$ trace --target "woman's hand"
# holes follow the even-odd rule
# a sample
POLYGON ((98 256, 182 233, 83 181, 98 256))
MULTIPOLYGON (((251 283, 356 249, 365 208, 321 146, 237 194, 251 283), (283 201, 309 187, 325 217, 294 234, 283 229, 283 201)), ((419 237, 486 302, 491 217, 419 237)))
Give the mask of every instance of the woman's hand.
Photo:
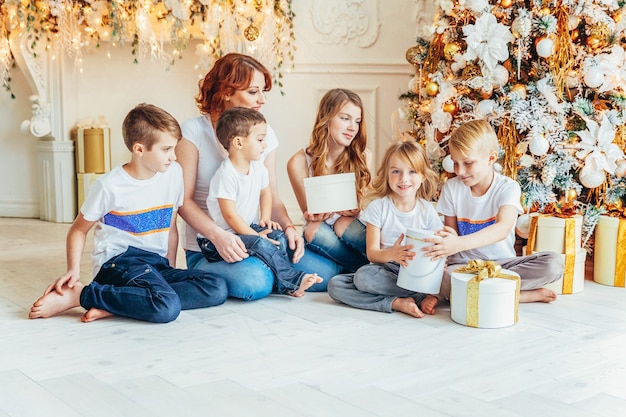
POLYGON ((301 234, 299 234, 293 226, 285 228, 284 233, 286 238, 290 249, 294 252, 292 260, 294 264, 299 262, 302 257, 304 256, 305 250, 304 240, 301 234))
POLYGON ((267 229, 269 229, 268 233, 273 230, 282 230, 282 229, 279 223, 271 220, 260 220, 258 224, 263 227, 267 229))
POLYGON ((338 215, 346 217, 357 217, 360 211, 360 209, 356 208, 358 209, 346 210, 345 210, 337 212, 338 215))
POLYGON ((213 243, 222 259, 229 263, 241 261, 249 256, 243 243, 239 237, 235 234, 220 228, 212 237, 211 242, 213 243))
POLYGON ((303 212, 303 216, 307 221, 308 222, 322 222, 332 217, 333 213, 327 213, 311 214, 307 211, 303 212))

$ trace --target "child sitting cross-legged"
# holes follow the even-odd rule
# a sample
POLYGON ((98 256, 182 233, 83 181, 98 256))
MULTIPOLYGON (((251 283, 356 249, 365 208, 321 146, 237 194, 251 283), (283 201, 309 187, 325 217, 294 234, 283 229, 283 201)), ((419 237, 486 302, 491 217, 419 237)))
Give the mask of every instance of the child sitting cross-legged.
MULTIPOLYGON (((266 122, 264 116, 256 110, 240 107, 234 107, 223 112, 216 125, 216 134, 219 141, 228 154, 211 180, 207 202, 208 213, 217 225, 239 235, 248 253, 260 259, 274 272, 275 278, 273 292, 300 297, 314 284, 322 282, 322 278, 314 273, 309 274, 295 270, 289 259, 287 241, 278 223, 271 220, 272 196, 270 187, 268 170, 260 160, 265 149, 266 122)), ((209 262, 223 260, 214 244, 206 237, 198 234, 197 241, 203 254, 209 262)))

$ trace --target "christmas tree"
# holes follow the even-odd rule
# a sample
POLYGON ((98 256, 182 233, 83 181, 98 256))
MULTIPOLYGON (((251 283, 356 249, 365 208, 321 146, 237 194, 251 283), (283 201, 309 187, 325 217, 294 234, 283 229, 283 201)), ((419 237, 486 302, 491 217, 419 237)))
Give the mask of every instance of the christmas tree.
POLYGON ((584 218, 583 241, 589 249, 587 242, 601 213, 618 212, 624 215, 623 207, 626 193, 626 54, 624 47, 626 32, 625 0, 435 0, 438 10, 433 23, 406 53, 406 59, 416 68, 407 93, 400 95, 405 104, 404 112, 412 126, 404 132, 424 144, 434 167, 445 176, 454 171, 447 152, 447 140, 454 129, 468 119, 483 118, 489 121, 497 132, 501 147, 499 169, 506 175, 517 180, 522 188, 522 204, 527 211, 575 210, 584 218))

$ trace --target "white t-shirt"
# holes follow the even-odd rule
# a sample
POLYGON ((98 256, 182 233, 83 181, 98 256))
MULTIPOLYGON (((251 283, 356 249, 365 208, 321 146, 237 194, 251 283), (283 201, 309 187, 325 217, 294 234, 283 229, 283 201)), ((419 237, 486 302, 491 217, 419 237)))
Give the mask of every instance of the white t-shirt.
POLYGON ((362 211, 360 220, 364 223, 368 223, 380 229, 381 237, 381 249, 385 249, 393 246, 400 235, 405 233, 408 228, 436 231, 442 229, 443 224, 431 202, 423 199, 418 199, 414 208, 409 212, 402 212, 397 209, 390 198, 388 196, 373 201, 362 211))
MULTIPOLYGON (((227 154, 223 152, 217 140, 214 129, 208 116, 200 116, 186 121, 181 125, 183 137, 188 140, 196 146, 198 150, 198 165, 194 196, 194 201, 207 213, 206 201, 208 196, 211 179, 223 161, 227 158, 227 154)), ((182 245, 184 249, 199 251, 196 239, 197 231, 185 223, 182 245)), ((275 133, 268 124, 265 139, 267 146, 262 159, 263 163, 268 155, 278 147, 278 140, 275 133)))
MULTIPOLYGON (((470 188, 464 184, 458 177, 451 178, 444 184, 437 206, 437 211, 443 215, 457 218, 458 231, 460 236, 469 235, 495 223, 497 214, 501 206, 509 205, 515 207, 521 214, 523 210, 520 203, 521 191, 519 184, 514 180, 494 172, 493 182, 485 194, 479 197, 472 196, 470 188)), ((453 256, 462 261, 474 259, 493 260, 517 256, 514 249, 515 237, 514 225, 505 239, 490 245, 461 252, 453 256)))
POLYGON ((252 223, 258 223, 261 190, 269 186, 269 172, 263 163, 259 161, 251 161, 250 168, 248 174, 243 174, 237 171, 229 159, 225 159, 222 163, 211 180, 209 195, 206 202, 207 203, 208 213, 218 226, 226 230, 235 232, 228 224, 224 218, 219 206, 218 198, 223 199, 232 200, 236 202, 236 211, 248 225, 252 223))
POLYGON ((92 255, 92 274, 96 275, 103 263, 115 256, 126 251, 129 245, 167 257, 170 226, 173 213, 182 205, 184 196, 182 170, 178 163, 173 162, 165 173, 157 172, 151 179, 139 180, 132 177, 119 165, 96 181, 90 189, 80 211, 86 220, 97 222, 94 232, 94 249, 92 255))

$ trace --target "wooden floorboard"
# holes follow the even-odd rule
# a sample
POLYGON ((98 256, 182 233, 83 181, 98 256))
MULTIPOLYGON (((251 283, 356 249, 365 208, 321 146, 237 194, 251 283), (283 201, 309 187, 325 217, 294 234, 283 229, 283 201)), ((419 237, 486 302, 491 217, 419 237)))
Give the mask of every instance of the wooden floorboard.
MULTIPOLYGON (((624 416, 626 411, 626 290, 586 281, 583 293, 562 296, 553 304, 522 304, 519 309, 519 323, 504 329, 473 329, 451 322, 449 307, 440 308, 435 316, 417 320, 398 313, 389 314, 358 310, 335 303, 324 293, 309 293, 301 299, 277 295, 253 302, 230 300, 218 307, 183 312, 175 322, 159 325, 115 317, 86 324, 80 322, 81 308, 50 319, 28 320, 27 311, 49 283, 65 271, 65 234, 70 226, 29 219, 0 219, 0 417, 203 416, 342 416, 393 416, 413 413, 422 416, 493 416, 502 417, 549 416, 624 416)), ((91 241, 81 262, 82 282, 89 283, 91 241)))

